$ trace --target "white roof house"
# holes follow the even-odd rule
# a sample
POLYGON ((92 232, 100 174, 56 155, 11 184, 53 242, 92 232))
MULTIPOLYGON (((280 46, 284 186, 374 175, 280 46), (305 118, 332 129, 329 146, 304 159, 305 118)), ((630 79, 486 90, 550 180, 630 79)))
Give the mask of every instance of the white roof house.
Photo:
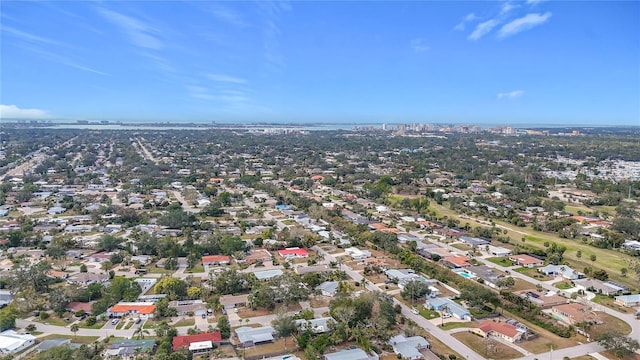
POLYGON ((429 342, 424 338, 420 336, 406 337, 402 335, 398 335, 391 338, 388 342, 393 348, 396 355, 401 355, 403 359, 409 359, 413 360, 418 359, 422 359, 423 355, 421 354, 420 349, 429 348, 430 346, 429 342))
POLYGON ((355 260, 364 259, 371 257, 371 253, 369 251, 365 250, 361 250, 355 247, 352 247, 345 249, 345 251, 351 258, 355 260))
POLYGON ((6 330, 0 334, 0 354, 10 354, 19 352, 35 344, 36 337, 32 335, 28 334, 19 334, 12 330, 6 330))

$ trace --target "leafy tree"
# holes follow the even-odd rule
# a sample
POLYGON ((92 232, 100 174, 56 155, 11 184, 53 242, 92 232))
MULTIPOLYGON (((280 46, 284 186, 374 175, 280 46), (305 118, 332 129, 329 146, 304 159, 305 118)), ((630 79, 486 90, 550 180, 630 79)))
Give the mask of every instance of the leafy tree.
POLYGON ((51 269, 51 265, 45 261, 41 261, 32 266, 29 261, 22 259, 14 259, 14 263, 12 269, 12 275, 9 281, 10 287, 17 292, 20 292, 26 289, 31 289, 37 292, 42 292, 47 290, 49 285, 53 280, 47 275, 51 269))
POLYGON ((79 331, 79 327, 78 324, 72 324, 70 327, 70 331, 74 333, 74 338, 77 337, 77 332, 79 331))
POLYGON ((472 307, 480 308, 484 307, 488 303, 495 304, 498 300, 496 293, 487 288, 478 286, 464 288, 461 292, 460 298, 466 301, 472 307))
POLYGON ((228 317, 225 315, 218 317, 217 328, 217 330, 221 332, 221 335, 223 339, 227 339, 229 338, 231 333, 231 329, 228 317))
POLYGON ((105 234, 100 239, 97 246, 99 251, 112 251, 116 249, 121 245, 122 239, 114 236, 113 235, 105 234))
POLYGON ((612 351, 619 358, 623 358, 626 356, 631 355, 640 348, 640 343, 636 340, 624 335, 617 330, 612 330, 598 335, 595 339, 598 343, 606 349, 612 351))
POLYGON ((14 328, 16 324, 15 319, 16 321, 16 315, 11 312, 9 307, 4 308, 6 309, 0 310, 0 331, 3 331, 9 329, 14 328))
POLYGON ((509 289, 515 286, 515 279, 511 277, 505 277, 500 279, 496 282, 496 286, 501 289, 509 289))
POLYGON ((187 283, 178 278, 167 276, 158 280, 154 287, 155 292, 159 294, 166 294, 171 300, 180 299, 187 295, 187 283))
POLYGON ((420 281, 414 280, 406 283, 400 295, 405 299, 416 300, 421 299, 425 297, 430 294, 430 290, 428 285, 420 281))
POLYGON ((59 315, 65 312, 67 306, 71 300, 62 287, 57 287, 49 292, 48 301, 49 299, 50 308, 59 315))
POLYGON ((285 314, 287 313, 282 311, 278 313, 276 318, 271 322, 273 327, 275 331, 278 336, 284 338, 285 350, 287 347, 287 338, 295 332, 297 328, 296 323, 293 317, 285 314))

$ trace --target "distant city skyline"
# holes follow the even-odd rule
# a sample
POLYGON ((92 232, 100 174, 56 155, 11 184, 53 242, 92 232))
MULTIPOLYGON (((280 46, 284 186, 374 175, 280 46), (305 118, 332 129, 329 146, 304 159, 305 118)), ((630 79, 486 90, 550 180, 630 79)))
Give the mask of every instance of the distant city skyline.
POLYGON ((354 124, 409 123, 573 125, 640 125, 640 2, 564 2, 531 0, 484 2, 286 2, 282 1, 234 2, 193 1, 189 2, 29 2, 7 1, 0 3, 1 76, 0 118, 9 119, 204 122, 349 123, 354 124))

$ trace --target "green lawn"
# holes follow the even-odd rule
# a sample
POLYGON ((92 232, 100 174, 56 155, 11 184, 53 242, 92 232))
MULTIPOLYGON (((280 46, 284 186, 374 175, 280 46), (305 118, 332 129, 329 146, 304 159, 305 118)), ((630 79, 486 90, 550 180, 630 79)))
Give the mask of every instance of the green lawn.
POLYGON ((187 319, 182 319, 173 324, 174 327, 178 327, 191 326, 195 325, 195 319, 191 318, 185 318, 187 319))
POLYGON ((494 257, 485 259, 491 262, 500 266, 507 267, 513 266, 513 263, 506 257, 494 257))
POLYGON ((568 280, 566 280, 554 284, 554 285, 556 288, 564 290, 573 288, 574 286, 572 282, 568 280))
POLYGON ((472 327, 476 327, 474 323, 470 322, 448 322, 441 325, 437 325, 444 330, 448 330, 456 328, 472 327))
POLYGON ((439 313, 437 311, 430 309, 428 309, 421 305, 419 305, 415 308, 419 311, 420 315, 429 320, 432 319, 440 317, 439 313))
POLYGON ((44 320, 37 319, 36 321, 40 322, 44 324, 59 326, 67 326, 69 323, 62 319, 55 316, 52 316, 44 320))
POLYGON ((189 269, 188 269, 184 272, 191 273, 204 273, 204 271, 205 271, 203 266, 201 263, 197 263, 193 268, 189 269))
POLYGON ((99 329, 103 327, 106 322, 104 321, 97 320, 95 324, 90 326, 86 324, 86 320, 83 321, 77 324, 80 328, 95 329, 99 329))

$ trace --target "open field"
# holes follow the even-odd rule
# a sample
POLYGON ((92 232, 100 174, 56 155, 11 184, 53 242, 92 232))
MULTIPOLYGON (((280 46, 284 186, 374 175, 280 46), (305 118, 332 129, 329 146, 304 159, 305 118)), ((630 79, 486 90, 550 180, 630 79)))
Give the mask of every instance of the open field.
MULTIPOLYGON (((545 242, 554 242, 567 248, 563 258, 570 261, 569 265, 577 269, 582 269, 589 266, 593 266, 594 268, 606 270, 609 274, 610 279, 633 288, 639 286, 632 279, 621 275, 620 270, 628 267, 627 261, 633 259, 630 256, 616 251, 594 247, 576 240, 561 238, 554 234, 537 231, 528 226, 520 228, 500 220, 495 220, 495 225, 507 231, 507 235, 515 241, 525 237, 525 245, 542 250, 546 249, 544 245, 545 242), (591 255, 596 255, 596 261, 592 263, 589 259, 591 255), (582 257, 578 258, 575 253, 579 250, 582 251, 582 257)), ((462 218, 455 212, 446 207, 432 202, 429 209, 435 211, 438 216, 446 216, 457 219, 463 224, 468 222, 472 226, 487 226, 472 219, 466 219, 462 218)))
POLYGON ((452 335, 477 353, 487 358, 491 358, 497 360, 518 358, 524 355, 508 346, 495 341, 492 342, 493 346, 493 350, 487 352, 487 347, 485 344, 484 339, 474 334, 467 332, 460 332, 452 335))
POLYGON ((616 317, 610 315, 603 312, 596 311, 600 320, 603 322, 602 324, 594 325, 589 329, 589 333, 593 339, 599 335, 614 330, 618 331, 623 334, 627 335, 631 332, 631 328, 629 324, 622 320, 616 317))
POLYGON ((286 348, 294 352, 296 348, 296 344, 292 337, 289 337, 286 342, 286 347, 285 346, 285 339, 279 339, 275 340, 271 343, 267 343, 259 345, 253 347, 249 347, 243 350, 238 350, 239 353, 248 356, 253 356, 272 353, 282 351, 286 348))
POLYGON ((495 264, 500 266, 507 267, 513 266, 513 263, 506 257, 494 257, 492 258, 488 258, 487 260, 495 264))
POLYGON ((547 281, 552 279, 552 278, 539 272, 538 272, 536 268, 530 268, 523 267, 515 269, 515 271, 522 274, 540 281, 547 281))
POLYGON ((518 278, 514 278, 515 282, 515 286, 509 290, 512 291, 516 291, 534 289, 536 288, 534 284, 531 283, 518 278))
POLYGON ((183 318, 185 319, 181 319, 174 324, 173 325, 174 327, 178 327, 191 326, 195 325, 195 319, 191 318, 183 318))

